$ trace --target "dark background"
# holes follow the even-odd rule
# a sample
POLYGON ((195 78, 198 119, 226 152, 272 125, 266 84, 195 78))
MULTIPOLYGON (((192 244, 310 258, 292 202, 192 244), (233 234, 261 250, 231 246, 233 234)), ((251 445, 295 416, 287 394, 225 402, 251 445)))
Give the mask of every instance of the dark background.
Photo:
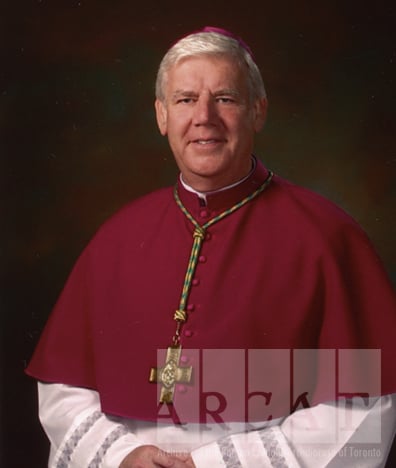
POLYGON ((0 467, 46 467, 47 443, 37 419, 35 382, 23 374, 43 326, 77 256, 100 224, 112 213, 132 198, 161 186, 174 184, 176 169, 166 142, 157 132, 153 109, 154 78, 160 58, 175 39, 204 25, 216 25, 230 29, 244 38, 252 48, 263 74, 269 97, 269 113, 267 125, 257 140, 257 155, 275 172, 327 196, 355 217, 369 234, 391 277, 396 283, 396 174, 395 9, 393 2, 329 1, 278 1, 264 6, 264 2, 172 2, 148 1, 143 5, 130 1, 2 1, 0 5, 0 24, 1 238, 1 428, 0 467))

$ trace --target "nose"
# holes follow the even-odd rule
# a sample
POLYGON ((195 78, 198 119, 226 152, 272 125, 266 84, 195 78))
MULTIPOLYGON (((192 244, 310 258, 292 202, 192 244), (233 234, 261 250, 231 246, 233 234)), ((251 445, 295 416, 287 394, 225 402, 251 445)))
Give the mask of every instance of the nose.
POLYGON ((216 106, 214 100, 209 96, 200 96, 196 102, 194 108, 194 112, 193 121, 194 125, 198 126, 203 125, 209 125, 214 124, 217 118, 216 106))

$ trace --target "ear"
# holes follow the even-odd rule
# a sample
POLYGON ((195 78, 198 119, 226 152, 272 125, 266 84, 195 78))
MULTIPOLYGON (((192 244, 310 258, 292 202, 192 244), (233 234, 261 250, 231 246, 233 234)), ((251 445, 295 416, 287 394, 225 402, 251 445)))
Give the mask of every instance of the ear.
POLYGON ((161 133, 164 137, 167 133, 167 110, 165 105, 163 101, 156 99, 155 104, 155 105, 157 124, 161 133))
POLYGON ((254 128, 255 132, 259 132, 262 128, 264 125, 266 119, 268 106, 268 102, 266 98, 260 98, 255 102, 254 107, 254 128))

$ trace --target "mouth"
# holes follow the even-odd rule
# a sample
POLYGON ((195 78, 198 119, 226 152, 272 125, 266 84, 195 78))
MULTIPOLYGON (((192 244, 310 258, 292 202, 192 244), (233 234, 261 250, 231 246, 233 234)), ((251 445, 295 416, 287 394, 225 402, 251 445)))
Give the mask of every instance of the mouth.
POLYGON ((195 140, 194 143, 201 145, 206 145, 213 144, 218 142, 219 141, 214 139, 210 139, 208 140, 195 140))
POLYGON ((223 140, 217 139, 195 139, 197 140, 192 140, 191 143, 201 146, 211 146, 216 145, 223 142, 223 140))

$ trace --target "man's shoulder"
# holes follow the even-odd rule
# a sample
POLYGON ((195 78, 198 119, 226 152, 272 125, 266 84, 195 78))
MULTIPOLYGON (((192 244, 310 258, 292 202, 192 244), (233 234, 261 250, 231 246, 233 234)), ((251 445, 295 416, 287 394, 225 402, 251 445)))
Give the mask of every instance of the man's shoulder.
POLYGON ((158 218, 174 204, 172 187, 165 187, 141 196, 127 203, 120 208, 101 225, 94 238, 96 240, 113 238, 118 239, 129 236, 135 232, 143 229, 147 229, 150 225, 155 223, 158 218))
POLYGON ((279 195, 280 201, 290 206, 291 211, 298 215, 306 217, 312 217, 321 219, 325 222, 327 220, 331 222, 337 221, 343 223, 355 222, 351 216, 341 207, 333 201, 320 193, 309 188, 299 185, 280 177, 276 177, 275 182, 279 195))
POLYGON ((120 218, 132 216, 139 214, 148 212, 152 210, 157 210, 162 208, 172 202, 173 202, 173 191, 172 187, 164 187, 140 196, 130 201, 123 206, 109 218, 108 222, 114 222, 120 218))
POLYGON ((321 194, 313 190, 294 183, 280 177, 276 177, 274 181, 277 207, 280 216, 289 227, 297 232, 302 232, 316 234, 328 239, 351 234, 364 235, 362 228, 354 218, 348 212, 333 201, 321 194))

